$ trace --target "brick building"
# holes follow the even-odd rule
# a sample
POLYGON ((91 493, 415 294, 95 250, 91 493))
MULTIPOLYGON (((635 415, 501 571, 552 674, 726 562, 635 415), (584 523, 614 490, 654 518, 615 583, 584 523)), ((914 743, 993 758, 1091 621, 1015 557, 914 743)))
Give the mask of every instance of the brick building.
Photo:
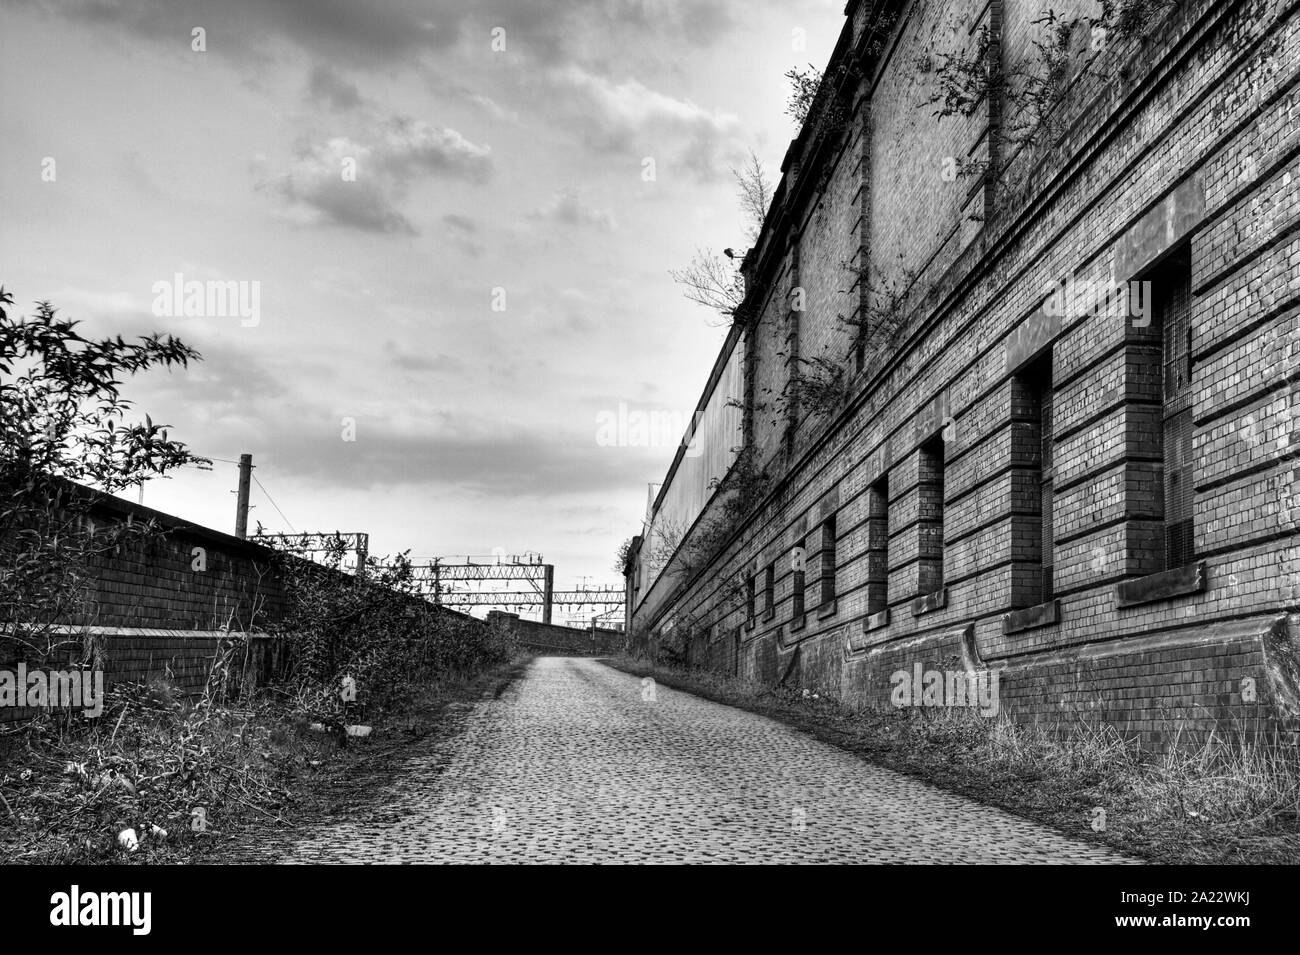
POLYGON ((1300 704, 1300 190, 1300 5, 1282 0, 1071 0, 1028 0, 849 0, 844 28, 798 138, 790 144, 760 237, 745 258, 746 297, 700 400, 692 454, 679 449, 627 568, 630 631, 652 648, 739 675, 828 691, 855 705, 888 706, 898 671, 998 672, 1003 710, 1051 726, 1101 719, 1158 746, 1172 730, 1293 726, 1300 704))

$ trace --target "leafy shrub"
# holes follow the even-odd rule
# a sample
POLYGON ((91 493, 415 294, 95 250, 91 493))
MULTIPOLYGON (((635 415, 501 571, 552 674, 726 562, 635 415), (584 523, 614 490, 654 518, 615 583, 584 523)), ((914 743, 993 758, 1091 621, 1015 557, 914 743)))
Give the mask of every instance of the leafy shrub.
POLYGON ((510 659, 516 652, 510 633, 503 627, 464 616, 433 605, 421 597, 416 575, 405 552, 390 560, 367 559, 364 574, 350 575, 341 570, 345 543, 338 535, 331 539, 320 565, 285 555, 282 562, 290 604, 280 628, 292 647, 291 690, 299 713, 336 731, 357 713, 385 708, 418 681, 471 674, 510 659), (356 687, 355 700, 345 699, 344 683, 349 677, 356 687))

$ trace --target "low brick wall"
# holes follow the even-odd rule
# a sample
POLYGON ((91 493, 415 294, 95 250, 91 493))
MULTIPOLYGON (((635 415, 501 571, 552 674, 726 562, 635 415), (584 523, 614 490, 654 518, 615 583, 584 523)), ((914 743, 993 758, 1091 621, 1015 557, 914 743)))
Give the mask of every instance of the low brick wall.
MULTIPOLYGON (((237 664, 237 678, 247 686, 262 685, 287 672, 289 661, 284 640, 268 635, 284 618, 289 601, 280 568, 285 557, 264 546, 184 521, 180 518, 110 496, 97 494, 88 516, 100 526, 127 521, 154 521, 163 531, 143 543, 97 560, 91 569, 84 613, 66 621, 65 629, 78 645, 92 644, 106 683, 142 682, 166 675, 185 694, 196 694, 204 686, 221 642, 233 634, 250 636, 237 664)), ((13 670, 17 652, 0 637, 0 669, 13 670)), ((0 723, 24 718, 28 710, 0 706, 0 723)), ((78 663, 81 654, 71 650, 49 666, 78 663)), ((473 618, 441 607, 438 612, 464 620, 473 618)), ((338 573, 321 566, 321 574, 338 573)))
POLYGON ((512 629, 517 640, 524 646, 545 654, 566 655, 608 655, 619 652, 624 648, 626 635, 621 631, 598 628, 594 631, 589 628, 579 629, 521 619, 518 615, 499 611, 491 611, 487 618, 489 623, 499 622, 512 629))
MULTIPOLYGON (((1185 742, 1202 738, 1209 731, 1252 739, 1278 739, 1293 745, 1300 741, 1300 683, 1286 615, 1266 615, 1204 626, 1196 625, 1117 640, 1083 643, 1042 653, 1005 657, 981 657, 972 626, 880 644, 870 644, 850 627, 817 639, 783 646, 779 639, 760 639, 746 647, 750 655, 744 674, 830 693, 855 706, 882 710, 902 706, 941 705, 912 694, 895 695, 897 686, 930 673, 967 675, 992 690, 993 716, 1003 715, 1056 732, 1078 727, 1107 725, 1148 748, 1161 750, 1180 737, 1185 742), (997 673, 997 684, 988 685, 989 673, 997 673)), ((729 661, 708 659, 708 665, 725 670, 729 661)))

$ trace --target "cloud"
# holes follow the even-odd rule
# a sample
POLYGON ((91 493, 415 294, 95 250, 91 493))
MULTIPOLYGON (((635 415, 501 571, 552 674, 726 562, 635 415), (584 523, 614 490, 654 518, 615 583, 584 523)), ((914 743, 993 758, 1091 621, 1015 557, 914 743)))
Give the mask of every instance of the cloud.
POLYGON ((327 103, 336 109, 343 110, 353 109, 362 105, 363 100, 356 86, 342 78, 337 72, 327 66, 317 65, 310 74, 307 91, 309 98, 315 101, 327 103))
MULTIPOLYGON (((213 446, 239 442, 260 429, 262 417, 272 415, 291 394, 285 370, 240 342, 253 340, 250 336, 228 337, 221 328, 206 325, 204 319, 155 318, 138 298, 122 293, 103 295, 68 289, 59 291, 54 303, 66 306, 71 317, 84 321, 83 334, 91 338, 120 335, 129 341, 152 334, 174 336, 199 352, 201 359, 173 369, 153 368, 126 378, 121 391, 136 407, 132 419, 142 419, 147 411, 157 422, 176 426, 173 435, 191 446, 200 455, 213 446)), ((306 369, 296 360, 291 370, 301 375, 306 369)))
POLYGON ((402 370, 414 372, 439 373, 457 376, 465 367, 461 361, 453 356, 437 354, 430 355, 403 351, 394 341, 385 341, 384 349, 387 363, 402 370))
POLYGON ((589 335, 599 329, 601 317, 608 314, 606 303, 576 287, 557 288, 550 286, 544 286, 531 292, 525 300, 523 319, 527 327, 534 328, 541 334, 558 338, 589 335))
MULTIPOLYGON (((251 450, 268 474, 301 478, 317 486, 347 490, 412 486, 431 490, 455 488, 475 494, 522 497, 617 491, 662 469, 662 449, 600 447, 584 413, 569 427, 551 420, 526 422, 517 417, 487 417, 453 408, 431 406, 414 395, 391 405, 388 398, 340 404, 334 392, 318 388, 331 370, 303 364, 302 359, 252 347, 253 336, 233 340, 194 321, 172 322, 156 319, 119 297, 61 295, 60 300, 76 304, 77 317, 86 317, 88 334, 133 336, 158 331, 175 334, 202 352, 203 360, 174 371, 152 370, 130 379, 123 389, 139 411, 173 426, 173 435, 204 455, 235 447, 251 450), (356 442, 342 440, 342 416, 356 418, 356 442)), ((381 377, 386 363, 408 372, 445 375, 463 374, 468 366, 455 356, 405 351, 398 341, 388 340, 376 375, 381 377)))
POLYGON ((265 452, 259 455, 276 474, 307 479, 316 485, 351 489, 414 486, 433 490, 452 487, 478 494, 540 497, 584 493, 618 493, 663 469, 663 449, 601 447, 595 443, 595 428, 571 431, 471 418, 464 414, 431 415, 417 424, 405 424, 377 415, 356 415, 355 441, 341 441, 338 415, 325 408, 300 406, 292 423, 283 415, 268 417, 258 435, 265 452))
MULTIPOLYGON (((670 51, 685 45, 704 48, 724 41, 746 14, 753 14, 754 0, 474 0, 472 17, 467 18, 465 40, 478 43, 476 33, 481 30, 483 48, 488 48, 488 30, 496 25, 506 29, 507 51, 521 54, 535 63, 553 64, 568 60, 595 66, 606 63, 626 64, 630 57, 659 56, 661 51, 650 49, 660 43, 670 51)), ((454 4, 464 0, 446 0, 454 4)))
POLYGON ((575 191, 570 189, 558 192, 544 205, 528 214, 528 218, 536 221, 557 223, 562 225, 578 227, 591 227, 601 231, 610 231, 617 227, 612 213, 587 204, 575 191))
POLYGON ((604 152, 629 152, 638 157, 653 156, 682 164, 703 180, 710 180, 742 153, 740 120, 733 114, 708 110, 688 100, 677 99, 650 88, 633 78, 617 83, 571 64, 548 73, 549 82, 556 88, 572 125, 589 148, 604 152))
POLYGON ((415 183, 428 178, 456 179, 478 184, 486 182, 493 173, 490 149, 470 142, 457 131, 418 120, 396 117, 374 123, 365 141, 339 136, 322 141, 300 138, 287 171, 275 176, 265 156, 254 159, 255 188, 281 198, 291 218, 305 225, 329 224, 371 233, 416 235, 419 231, 399 207, 415 183))
POLYGON ((396 175, 412 176, 419 173, 441 174, 477 183, 484 183, 491 177, 492 165, 489 147, 474 145, 455 130, 435 126, 423 121, 395 117, 389 123, 385 137, 376 150, 381 166, 396 175))
POLYGON ((457 214, 447 214, 443 216, 443 221, 453 228, 456 231, 468 235, 473 235, 478 233, 479 229, 477 224, 472 218, 457 214))
POLYGON ((537 62, 554 63, 561 59, 579 59, 588 63, 609 58, 611 48, 622 50, 621 59, 648 36, 662 38, 672 46, 684 43, 704 48, 724 41, 749 8, 743 0, 474 0, 368 0, 117 0, 17 0, 22 5, 86 24, 97 30, 113 29, 124 36, 174 47, 179 54, 189 54, 192 28, 206 29, 208 54, 232 60, 273 61, 284 46, 296 47, 321 62, 385 71, 400 63, 430 62, 453 47, 489 49, 492 29, 499 26, 507 30, 507 50, 537 62))
POLYGON ((512 124, 519 124, 520 120, 518 113, 502 106, 489 97, 481 94, 470 94, 469 101, 485 111, 496 120, 512 124))
POLYGON ((480 257, 484 251, 484 245, 476 238, 480 231, 478 224, 471 218, 457 214, 447 214, 442 217, 443 222, 447 227, 446 234, 449 241, 466 254, 472 257, 480 257))
POLYGON ((363 4, 349 0, 187 0, 28 0, 24 5, 88 24, 97 30, 114 29, 131 37, 173 45, 179 53, 190 54, 191 30, 201 26, 206 32, 207 55, 237 60, 270 59, 286 43, 313 54, 327 62, 339 62, 362 67, 386 67, 397 61, 410 60, 425 52, 444 50, 460 39, 466 14, 463 6, 449 0, 430 3, 419 0, 387 0, 363 4))

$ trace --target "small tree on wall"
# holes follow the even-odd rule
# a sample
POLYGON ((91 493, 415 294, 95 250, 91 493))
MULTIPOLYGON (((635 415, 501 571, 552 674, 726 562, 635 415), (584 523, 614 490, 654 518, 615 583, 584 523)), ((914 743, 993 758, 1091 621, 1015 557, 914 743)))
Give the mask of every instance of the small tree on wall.
POLYGON ((613 568, 618 575, 622 576, 627 565, 628 559, 632 549, 633 542, 633 538, 626 538, 620 545, 616 553, 616 557, 613 568))
MULTIPOLYGON (((746 294, 745 281, 739 269, 745 250, 725 249, 721 253, 709 248, 700 248, 686 268, 670 271, 670 276, 682 289, 682 294, 689 300, 720 314, 726 323, 743 320, 742 310, 746 294)), ((745 163, 741 168, 732 167, 731 172, 736 184, 738 202, 743 214, 745 239, 751 245, 757 240, 774 193, 758 155, 751 150, 745 163)))
MULTIPOLYGON (((840 64, 835 66, 828 77, 812 63, 805 68, 792 68, 784 74, 790 83, 790 92, 785 111, 801 129, 811 122, 829 127, 834 131, 842 130, 847 119, 845 104, 838 101, 836 94, 847 78, 862 79, 862 72, 856 65, 840 64)), ((882 5, 871 9, 863 26, 863 50, 867 59, 874 59, 881 54, 897 21, 897 12, 882 5)))
POLYGON ((185 367, 200 354, 173 337, 154 334, 129 343, 120 336, 95 340, 80 335, 77 322, 62 318, 48 302, 39 302, 32 317, 11 317, 12 296, 0 286, 0 636, 21 656, 39 661, 66 644, 55 636, 57 625, 84 613, 87 571, 93 560, 158 533, 152 522, 96 523, 89 515, 93 499, 79 484, 112 494, 187 464, 207 465, 146 414, 143 422, 126 420, 133 406, 120 392, 125 379, 151 368, 185 367))

